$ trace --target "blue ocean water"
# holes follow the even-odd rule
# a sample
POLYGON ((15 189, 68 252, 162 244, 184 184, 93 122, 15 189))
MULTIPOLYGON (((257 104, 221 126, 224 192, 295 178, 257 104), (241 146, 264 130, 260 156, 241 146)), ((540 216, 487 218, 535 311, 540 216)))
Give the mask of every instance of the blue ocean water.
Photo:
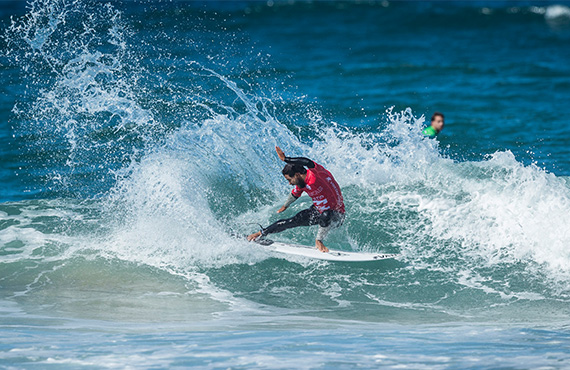
MULTIPOLYGON (((561 1, 329 2, 298 1, 224 2, 39 0, 0 3, 0 91, 0 366, 6 368, 344 368, 485 369, 570 368, 570 224, 570 139, 570 3, 561 1), (289 155, 311 157, 331 171, 342 188, 348 213, 344 226, 330 235, 327 245, 336 249, 399 253, 399 259, 368 264, 339 264, 279 256, 231 236, 273 222, 291 187, 282 178, 274 146, 279 144, 289 155), (436 110, 446 114, 446 127, 434 140, 420 134, 436 110)), ((286 231, 275 238, 313 244, 314 228, 286 231)), ((285 211, 287 217, 311 204, 306 196, 285 211)))

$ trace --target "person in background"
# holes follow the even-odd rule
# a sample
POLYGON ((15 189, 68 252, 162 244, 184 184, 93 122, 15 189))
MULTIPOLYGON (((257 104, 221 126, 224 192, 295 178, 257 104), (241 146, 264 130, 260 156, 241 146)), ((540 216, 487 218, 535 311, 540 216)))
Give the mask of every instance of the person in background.
POLYGON ((444 126, 444 116, 441 112, 436 112, 432 115, 431 120, 431 125, 424 129, 423 131, 423 135, 428 137, 433 138, 442 131, 442 130, 444 126))

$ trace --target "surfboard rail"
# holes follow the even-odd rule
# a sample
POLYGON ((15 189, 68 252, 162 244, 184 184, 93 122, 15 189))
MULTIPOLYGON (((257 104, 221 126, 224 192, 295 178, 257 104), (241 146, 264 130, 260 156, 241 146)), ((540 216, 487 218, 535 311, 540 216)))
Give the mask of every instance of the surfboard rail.
POLYGON ((307 258, 330 261, 347 262, 367 262, 384 260, 389 259, 393 259, 399 256, 398 254, 359 252, 353 252, 336 250, 330 249, 329 252, 322 252, 315 248, 317 247, 297 244, 286 243, 263 238, 265 239, 254 240, 255 243, 276 252, 283 254, 307 257, 307 258))

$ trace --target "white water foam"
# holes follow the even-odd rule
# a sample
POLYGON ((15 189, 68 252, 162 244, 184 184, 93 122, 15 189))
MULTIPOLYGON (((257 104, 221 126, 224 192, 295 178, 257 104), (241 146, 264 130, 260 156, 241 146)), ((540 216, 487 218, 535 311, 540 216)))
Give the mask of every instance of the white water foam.
MULTIPOLYGON (((450 267, 457 263, 470 265, 473 269, 498 267, 506 264, 513 266, 520 262, 532 271, 546 271, 549 278, 559 282, 561 291, 570 289, 570 228, 565 218, 570 211, 570 189, 566 180, 533 165, 524 166, 508 151, 494 153, 477 162, 457 162, 440 155, 436 141, 421 136, 423 117, 415 118, 410 110, 396 114, 388 110, 388 128, 378 134, 371 133, 355 135, 344 129, 327 128, 322 137, 323 141, 315 143, 311 151, 315 157, 320 156, 335 175, 343 188, 354 186, 362 197, 351 201, 359 204, 355 209, 360 216, 381 214, 381 206, 398 212, 411 212, 417 216, 407 220, 372 217, 370 228, 380 231, 390 224, 401 231, 393 237, 392 245, 397 245, 402 253, 421 269, 434 263, 424 263, 434 257, 439 261, 431 268, 450 267)), ((459 264, 453 273, 457 282, 462 282, 459 264)), ((358 231, 347 230, 351 237, 358 240, 358 231)))
MULTIPOLYGON (((437 141, 424 138, 420 130, 425 119, 415 117, 411 109, 402 112, 386 111, 386 129, 359 134, 341 126, 321 124, 318 138, 309 146, 304 145, 266 109, 270 101, 247 93, 228 77, 191 61, 187 68, 197 68, 203 77, 217 82, 241 108, 228 104, 225 115, 210 110, 208 119, 186 122, 167 136, 154 141, 154 128, 166 126, 139 104, 134 83, 126 75, 124 50, 126 43, 115 11, 99 13, 109 15, 105 42, 115 47, 113 54, 82 47, 83 38, 73 45, 81 52, 70 60, 58 58, 60 45, 53 36, 63 23, 53 9, 41 8, 47 10, 46 26, 32 15, 29 31, 13 26, 12 31, 27 34, 24 38, 36 57, 42 58, 55 70, 51 89, 44 90, 30 109, 38 125, 47 123, 65 137, 69 145, 68 164, 71 168, 83 158, 95 159, 92 148, 113 147, 120 151, 130 136, 145 142, 141 149, 125 148, 124 159, 131 165, 117 173, 118 183, 101 200, 107 213, 103 219, 110 233, 94 247, 102 254, 182 273, 193 272, 199 267, 217 267, 237 263, 255 263, 266 257, 228 236, 228 222, 215 207, 227 207, 239 221, 254 220, 265 223, 288 189, 279 172, 282 165, 274 153, 274 145, 281 145, 287 154, 308 156, 326 166, 353 198, 346 198, 352 218, 361 218, 375 241, 388 225, 393 231, 386 239, 389 247, 397 248, 415 268, 448 271, 450 279, 464 285, 474 281, 465 278, 465 266, 473 271, 521 263, 532 272, 545 270, 550 278, 561 283, 561 290, 567 289, 570 281, 570 234, 565 218, 570 208, 568 182, 533 166, 524 166, 509 152, 498 152, 479 162, 457 162, 440 155, 437 141), (93 118, 103 113, 119 119, 105 121, 110 127, 102 127, 99 120, 78 120, 83 114, 93 118), (94 133, 101 133, 106 128, 113 132, 99 143, 83 139, 94 133)), ((345 230, 357 249, 364 229, 354 228, 345 230)), ((87 31, 101 26, 87 23, 87 31)), ((208 103, 200 107, 208 112, 208 103)), ((111 165, 103 159, 103 166, 111 165)))
POLYGON ((555 30, 563 28, 567 28, 570 24, 570 7, 563 5, 558 4, 547 6, 544 15, 545 19, 548 25, 555 30))

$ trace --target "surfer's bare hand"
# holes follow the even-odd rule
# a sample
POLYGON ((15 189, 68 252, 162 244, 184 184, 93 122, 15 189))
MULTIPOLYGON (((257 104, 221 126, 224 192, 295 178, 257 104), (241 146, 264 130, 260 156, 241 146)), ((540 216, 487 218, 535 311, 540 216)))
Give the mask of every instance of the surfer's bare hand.
POLYGON ((247 235, 247 240, 250 241, 252 241, 256 239, 261 236, 261 232, 257 232, 253 234, 252 234, 248 236, 247 235))
POLYGON ((287 209, 287 208, 286 206, 282 206, 278 211, 277 209, 277 213, 281 213, 287 209))
POLYGON ((286 156, 285 155, 284 153, 279 146, 276 146, 275 148, 278 156, 280 160, 285 161, 286 156))
POLYGON ((329 250, 320 240, 316 240, 316 248, 322 252, 324 253, 329 252, 329 250))

